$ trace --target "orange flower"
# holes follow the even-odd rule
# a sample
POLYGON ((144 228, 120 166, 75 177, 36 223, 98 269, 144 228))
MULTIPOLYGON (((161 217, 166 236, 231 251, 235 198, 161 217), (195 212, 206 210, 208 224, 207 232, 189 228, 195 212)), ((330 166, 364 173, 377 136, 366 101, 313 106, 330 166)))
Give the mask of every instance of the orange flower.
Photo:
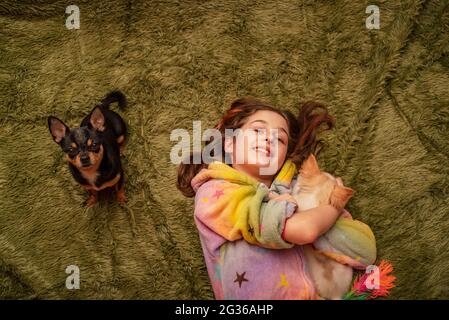
POLYGON ((366 286, 366 282, 370 274, 366 273, 358 276, 355 280, 351 291, 358 295, 367 295, 366 299, 374 299, 378 297, 384 297, 388 295, 390 290, 396 286, 392 283, 396 280, 396 277, 390 274, 393 270, 393 266, 388 261, 382 260, 378 266, 379 270, 379 288, 375 289, 368 289, 366 286))

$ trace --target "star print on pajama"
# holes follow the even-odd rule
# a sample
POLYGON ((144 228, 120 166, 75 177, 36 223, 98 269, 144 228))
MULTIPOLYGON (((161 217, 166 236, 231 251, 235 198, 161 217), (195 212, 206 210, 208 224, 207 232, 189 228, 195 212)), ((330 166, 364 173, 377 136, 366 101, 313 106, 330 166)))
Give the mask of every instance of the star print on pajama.
POLYGON ((245 278, 245 276, 246 272, 244 272, 241 274, 240 275, 237 271, 236 273, 236 280, 235 278, 234 282, 237 282, 240 288, 241 288, 242 283, 245 281, 249 281, 249 280, 245 278))
POLYGON ((213 196, 214 198, 219 199, 219 197, 223 195, 224 194, 223 190, 216 190, 213 196))
POLYGON ((279 286, 283 286, 287 287, 289 284, 287 280, 286 279, 286 275, 284 274, 280 274, 281 279, 279 285, 279 286))

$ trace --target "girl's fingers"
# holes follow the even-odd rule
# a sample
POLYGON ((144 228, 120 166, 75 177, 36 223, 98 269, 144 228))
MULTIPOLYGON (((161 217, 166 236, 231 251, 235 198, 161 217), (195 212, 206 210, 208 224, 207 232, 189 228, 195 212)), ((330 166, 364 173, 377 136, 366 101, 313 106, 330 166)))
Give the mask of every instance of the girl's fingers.
POLYGON ((351 219, 352 219, 352 215, 345 209, 343 209, 341 215, 342 218, 351 219))
POLYGON ((295 202, 296 204, 296 200, 295 199, 291 194, 287 193, 280 195, 279 195, 275 193, 271 193, 270 191, 269 196, 270 199, 279 201, 286 200, 291 202, 295 202))
POLYGON ((278 195, 272 192, 269 192, 268 196, 270 200, 271 200, 275 199, 278 195))

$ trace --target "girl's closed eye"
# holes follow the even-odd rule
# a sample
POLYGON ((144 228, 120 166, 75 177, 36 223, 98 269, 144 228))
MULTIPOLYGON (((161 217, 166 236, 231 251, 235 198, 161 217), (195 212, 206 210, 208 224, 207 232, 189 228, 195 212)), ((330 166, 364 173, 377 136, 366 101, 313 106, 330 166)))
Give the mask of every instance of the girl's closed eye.
POLYGON ((278 134, 280 135, 277 136, 278 140, 279 141, 284 144, 285 144, 288 139, 289 138, 287 138, 283 135, 278 134))
POLYGON ((277 134, 272 138, 277 138, 278 142, 283 143, 281 144, 286 144, 286 141, 289 140, 285 137, 281 135, 277 134))
MULTIPOLYGON (((267 130, 266 128, 260 128, 256 127, 258 128, 253 128, 249 129, 251 130, 257 134, 266 134, 267 130)), ((285 145, 286 143, 286 138, 278 134, 277 136, 277 140, 281 143, 285 145)), ((276 130, 278 129, 273 129, 276 130)))
POLYGON ((259 134, 262 134, 266 132, 266 129, 264 128, 252 128, 252 132, 253 131, 259 134))

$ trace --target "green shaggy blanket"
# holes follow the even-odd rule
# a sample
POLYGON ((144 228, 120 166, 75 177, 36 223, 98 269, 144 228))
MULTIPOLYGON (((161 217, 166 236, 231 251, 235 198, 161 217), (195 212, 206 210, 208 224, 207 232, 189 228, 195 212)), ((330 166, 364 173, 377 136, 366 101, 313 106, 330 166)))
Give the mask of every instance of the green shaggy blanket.
POLYGON ((16 298, 209 299, 213 297, 193 219, 193 200, 185 198, 175 189, 176 166, 170 162, 170 132, 176 128, 192 129, 192 120, 202 120, 203 129, 213 126, 234 98, 246 95, 256 96, 284 108, 296 111, 300 101, 312 99, 325 103, 336 118, 336 129, 322 135, 328 145, 318 159, 323 169, 341 177, 356 193, 347 208, 353 215, 371 226, 377 238, 379 257, 392 261, 398 280, 390 298, 449 298, 449 104, 449 1, 277 1, 158 1, 130 0, 101 2, 77 1, 80 12, 80 29, 66 29, 66 8, 72 1, 5 1, 0 4, 0 298, 16 298), (129 98, 129 107, 121 113, 129 125, 130 134, 124 161, 127 183, 128 204, 124 209, 107 200, 89 210, 82 206, 87 194, 73 181, 59 147, 52 141, 45 121, 48 115, 58 116, 72 126, 77 124, 106 93, 113 89, 121 89, 129 98), (80 268, 80 290, 66 289, 66 266, 75 265, 80 268), (380 29, 366 29, 366 6, 376 4, 380 10, 380 29))

